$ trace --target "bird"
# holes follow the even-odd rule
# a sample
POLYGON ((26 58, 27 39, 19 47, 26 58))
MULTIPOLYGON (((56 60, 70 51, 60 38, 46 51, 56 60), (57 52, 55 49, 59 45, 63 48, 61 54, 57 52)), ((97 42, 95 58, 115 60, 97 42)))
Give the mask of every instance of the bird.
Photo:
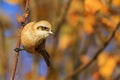
POLYGON ((46 40, 48 37, 49 36, 52 34, 53 34, 51 27, 51 25, 48 21, 44 20, 39 20, 41 21, 35 21, 27 23, 21 32, 21 43, 24 49, 28 52, 32 54, 35 54, 42 55, 42 56, 44 59, 48 67, 49 65, 50 67, 50 56, 48 52, 47 52, 45 48, 45 44, 46 40))

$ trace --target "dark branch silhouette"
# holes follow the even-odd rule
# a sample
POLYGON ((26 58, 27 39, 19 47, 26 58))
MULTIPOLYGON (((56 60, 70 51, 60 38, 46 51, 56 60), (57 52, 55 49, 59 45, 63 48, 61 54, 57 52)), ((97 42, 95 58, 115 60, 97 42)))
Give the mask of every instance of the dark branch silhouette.
POLYGON ((56 52, 55 48, 56 49, 57 48, 59 37, 59 33, 62 27, 62 26, 65 22, 65 18, 67 14, 69 9, 72 2, 72 0, 69 0, 67 4, 61 19, 60 20, 57 24, 55 34, 54 38, 55 36, 54 40, 55 38, 53 46, 52 56, 54 56, 56 52))
POLYGON ((72 0, 69 0, 67 4, 62 17, 59 23, 58 23, 56 27, 57 27, 57 28, 55 32, 55 35, 57 38, 62 25, 64 24, 66 15, 67 15, 69 8, 72 2, 72 0))
POLYGON ((116 32, 120 26, 120 21, 117 25, 117 26, 113 31, 108 38, 108 39, 104 44, 102 48, 98 50, 94 56, 88 63, 84 64, 75 70, 74 72, 67 76, 65 80, 69 80, 71 78, 75 76, 75 75, 80 73, 91 65, 94 61, 95 59, 96 61, 96 59, 100 53, 104 50, 112 39, 115 35, 116 32))

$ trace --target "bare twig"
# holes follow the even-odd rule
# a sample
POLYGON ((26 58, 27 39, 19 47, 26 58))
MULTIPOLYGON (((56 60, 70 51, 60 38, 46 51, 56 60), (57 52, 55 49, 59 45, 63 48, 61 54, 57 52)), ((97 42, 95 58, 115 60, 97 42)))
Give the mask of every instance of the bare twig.
MULTIPOLYGON (((20 48, 21 43, 20 36, 21 32, 24 27, 24 26, 23 22, 24 24, 26 20, 28 17, 28 15, 29 11, 28 13, 29 9, 28 6, 29 0, 26 0, 25 11, 25 13, 23 17, 23 21, 20 23, 22 24, 20 30, 18 37, 17 44, 16 43, 16 48, 20 48)), ((14 80, 15 76, 15 74, 17 66, 19 54, 19 51, 16 51, 15 54, 15 59, 12 72, 11 79, 12 80, 14 80)))
POLYGON ((104 44, 102 48, 96 52, 95 56, 86 64, 84 64, 78 68, 72 73, 68 76, 67 76, 65 80, 68 80, 73 77, 77 74, 80 73, 87 68, 92 64, 95 59, 96 61, 96 59, 100 53, 104 50, 112 39, 115 35, 116 32, 120 26, 120 21, 117 26, 113 31, 106 42, 104 44))
POLYGON ((58 43, 59 33, 63 24, 64 24, 66 15, 67 15, 69 9, 72 2, 72 0, 68 0, 68 2, 64 11, 62 18, 60 19, 60 23, 59 21, 56 27, 55 35, 55 39, 53 47, 52 56, 54 56, 56 51, 55 52, 55 48, 57 48, 58 43))
MULTIPOLYGON (((58 38, 59 36, 58 37, 60 30, 65 21, 65 18, 67 14, 69 9, 72 2, 72 0, 68 0, 68 2, 65 9, 64 12, 59 22, 57 23, 57 26, 56 26, 55 36, 54 36, 55 38, 54 38, 54 44, 53 44, 53 47, 52 47, 53 49, 52 49, 52 54, 51 56, 53 60, 52 61, 56 61, 54 60, 55 54, 56 54, 56 49, 58 45, 58 38)), ((52 79, 53 80, 53 78, 52 78, 54 76, 54 79, 58 78, 56 76, 54 76, 53 72, 57 75, 58 75, 57 70, 53 66, 52 64, 48 76, 49 80, 51 80, 52 79), (51 72, 53 75, 51 75, 51 72), (51 76, 52 76, 52 77, 51 76)), ((56 17, 55 17, 56 18, 56 17)))
POLYGON ((55 36, 58 36, 59 32, 61 28, 61 27, 65 21, 65 18, 67 14, 69 9, 72 2, 72 0, 69 0, 67 4, 62 17, 60 21, 57 25, 56 27, 57 27, 56 31, 55 32, 55 36))

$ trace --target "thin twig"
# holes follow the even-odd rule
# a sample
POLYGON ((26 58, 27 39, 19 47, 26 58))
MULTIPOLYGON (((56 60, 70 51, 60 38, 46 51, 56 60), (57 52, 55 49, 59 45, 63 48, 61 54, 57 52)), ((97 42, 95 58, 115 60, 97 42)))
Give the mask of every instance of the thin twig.
MULTIPOLYGON (((16 51, 15 54, 15 59, 12 71, 11 79, 9 80, 14 80, 15 76, 15 74, 17 66, 19 54, 19 51, 16 51)), ((25 23, 25 22, 28 17, 28 12, 29 14, 28 10, 29 10, 28 6, 29 0, 26 0, 25 11, 25 13, 23 17, 23 22, 22 20, 21 24, 25 23)), ((20 40, 21 35, 20 37, 21 32, 24 27, 24 25, 22 25, 20 29, 20 30, 17 42, 16 47, 16 48, 20 48, 21 42, 21 38, 20 40)))
POLYGON ((67 14, 69 9, 72 2, 72 0, 69 0, 67 4, 62 17, 60 21, 57 25, 56 27, 57 27, 56 31, 55 32, 55 36, 58 36, 59 32, 61 28, 61 27, 65 21, 65 18, 67 14))
POLYGON ((54 56, 56 52, 55 49, 56 48, 57 48, 59 37, 59 33, 61 29, 63 24, 64 24, 66 15, 67 15, 69 9, 72 2, 72 0, 68 0, 68 2, 64 11, 62 18, 60 19, 60 23, 59 21, 56 27, 55 35, 55 39, 53 47, 52 56, 54 56))
POLYGON ((68 80, 73 77, 77 74, 81 73, 81 72, 87 68, 92 64, 95 59, 96 61, 96 59, 101 52, 107 47, 109 43, 115 35, 116 32, 120 26, 120 21, 117 26, 113 31, 106 42, 104 44, 102 48, 96 52, 95 56, 86 64, 84 64, 75 70, 74 72, 67 76, 65 80, 68 80))
MULTIPOLYGON (((68 0, 68 4, 67 2, 66 7, 62 16, 60 20, 57 24, 55 34, 54 38, 55 36, 54 41, 54 43, 52 48, 53 48, 51 57, 52 57, 53 60, 51 61, 55 61, 54 58, 56 53, 56 49, 58 45, 58 37, 60 36, 58 36, 61 28, 65 21, 65 18, 67 14, 69 9, 72 2, 72 0, 68 0)), ((56 74, 56 71, 54 67, 53 66, 52 64, 51 67, 49 74, 48 73, 48 77, 50 74, 50 78, 48 79, 52 79, 51 75, 52 72, 53 73, 54 70, 56 74)), ((53 74, 52 76, 54 76, 55 80, 56 79, 54 75, 53 74)))

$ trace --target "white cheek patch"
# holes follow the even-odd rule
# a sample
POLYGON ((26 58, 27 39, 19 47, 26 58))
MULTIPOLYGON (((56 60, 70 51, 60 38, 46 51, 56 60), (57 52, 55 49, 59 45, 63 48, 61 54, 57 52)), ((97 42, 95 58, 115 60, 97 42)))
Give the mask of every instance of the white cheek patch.
POLYGON ((48 32, 45 36, 47 38, 49 36, 48 32))
POLYGON ((45 31, 38 31, 37 34, 42 38, 47 38, 49 35, 49 33, 45 31))

